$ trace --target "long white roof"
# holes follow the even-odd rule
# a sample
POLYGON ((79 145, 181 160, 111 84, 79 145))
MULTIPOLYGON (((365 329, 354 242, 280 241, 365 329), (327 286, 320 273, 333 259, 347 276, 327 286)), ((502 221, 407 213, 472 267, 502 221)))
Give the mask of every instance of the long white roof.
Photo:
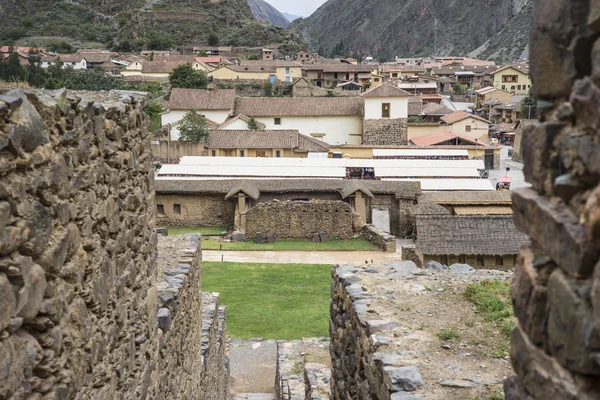
POLYGON ((244 168, 252 166, 271 168, 291 167, 298 168, 306 167, 327 168, 361 167, 386 168, 431 168, 435 169, 446 168, 455 168, 484 169, 484 160, 408 160, 402 159, 398 160, 392 159, 337 159, 329 158, 325 159, 305 158, 264 158, 242 157, 206 157, 184 156, 180 161, 178 165, 189 165, 214 167, 219 166, 234 166, 240 168, 244 168))
POLYGON ((440 156, 468 156, 468 150, 440 149, 373 149, 373 157, 392 156, 410 156, 417 157, 440 156))
POLYGON ((420 181, 422 191, 495 191, 494 187, 489 179, 396 179, 384 178, 381 180, 394 181, 420 181))

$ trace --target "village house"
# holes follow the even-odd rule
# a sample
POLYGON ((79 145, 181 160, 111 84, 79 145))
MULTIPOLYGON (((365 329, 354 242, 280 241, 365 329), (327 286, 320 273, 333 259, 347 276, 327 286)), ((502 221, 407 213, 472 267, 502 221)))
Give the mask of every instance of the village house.
POLYGON ((510 123, 515 124, 520 117, 521 109, 521 104, 514 102, 508 102, 506 103, 501 103, 493 106, 490 109, 489 115, 491 120, 495 123, 510 123))
POLYGON ((378 69, 378 73, 383 76, 390 79, 401 79, 405 77, 408 77, 427 74, 426 68, 419 65, 409 64, 410 65, 394 64, 381 64, 378 69))
POLYGON ((489 127, 491 122, 481 117, 462 111, 457 111, 455 112, 444 116, 440 118, 442 125, 442 130, 448 132, 478 140, 483 143, 488 143, 489 127))
POLYGON ((529 74, 529 66, 525 64, 514 64, 512 65, 508 65, 498 69, 491 74, 493 78, 493 86, 509 92, 514 95, 518 95, 523 96, 528 95, 532 84, 529 74))
POLYGON ((296 54, 296 61, 300 62, 302 64, 306 64, 313 63, 316 61, 317 55, 314 54, 306 51, 301 51, 296 54))
POLYGON ((523 132, 525 128, 530 125, 534 124, 538 122, 538 120, 530 119, 522 119, 517 122, 514 130, 515 134, 513 146, 512 161, 523 162, 523 132))
POLYGON ((259 81, 274 83, 279 82, 290 84, 297 79, 302 78, 302 65, 294 61, 264 61, 242 60, 240 65, 231 65, 223 66, 211 72, 209 76, 216 80, 226 80, 259 81))
POLYGON ((323 142, 301 134, 296 130, 214 130, 210 131, 205 146, 207 150, 207 155, 213 157, 273 157, 278 158, 287 157, 304 158, 310 153, 328 153, 328 145, 323 142))
POLYGON ((321 87, 334 87, 341 82, 353 81, 358 82, 359 74, 371 74, 372 70, 371 66, 362 64, 358 65, 339 63, 329 63, 325 64, 316 64, 304 65, 303 70, 307 79, 316 86, 321 87))
POLYGON ((187 112, 193 109, 199 114, 202 115, 216 127, 220 124, 224 123, 230 116, 235 108, 236 96, 236 92, 234 89, 222 90, 211 90, 189 89, 173 88, 170 98, 168 109, 161 116, 162 126, 171 126, 170 136, 171 140, 177 140, 179 137, 179 131, 177 125, 183 118, 187 112))
POLYGON ((198 54, 202 52, 205 52, 207 56, 220 55, 223 53, 231 52, 233 47, 229 46, 210 46, 206 45, 208 46, 194 46, 192 50, 193 52, 198 54))
POLYGON ((275 51, 270 49, 262 49, 262 60, 265 61, 274 61, 275 59, 275 51))
POLYGON ((494 65, 446 65, 432 68, 431 74, 438 79, 440 92, 445 93, 451 93, 454 85, 459 84, 467 85, 470 89, 475 90, 488 86, 492 86, 493 82, 492 73, 500 68, 494 65))
POLYGON ((497 103, 503 103, 512 101, 512 95, 510 92, 491 86, 486 87, 482 88, 475 91, 476 97, 476 107, 480 108, 490 104, 497 103))
POLYGON ((83 70, 88 69, 86 57, 80 54, 60 54, 55 56, 51 55, 45 55, 41 56, 41 67, 45 69, 49 67, 52 63, 60 63, 64 69, 65 68, 70 67, 76 70, 83 70))

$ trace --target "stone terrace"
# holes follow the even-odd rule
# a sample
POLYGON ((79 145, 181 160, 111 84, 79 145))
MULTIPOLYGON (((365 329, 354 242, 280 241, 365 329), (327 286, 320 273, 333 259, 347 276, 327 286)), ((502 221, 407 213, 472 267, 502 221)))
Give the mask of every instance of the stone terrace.
POLYGON ((397 262, 389 265, 365 268, 337 267, 333 270, 331 316, 330 327, 333 370, 332 399, 445 399, 486 398, 501 391, 503 378, 513 373, 507 357, 496 359, 489 355, 502 341, 497 328, 476 314, 472 305, 463 298, 467 285, 485 280, 510 280, 512 273, 481 270, 469 273, 443 272, 419 269, 411 262, 397 262), (460 338, 443 342, 436 334, 439 330, 451 328, 459 332, 460 338))

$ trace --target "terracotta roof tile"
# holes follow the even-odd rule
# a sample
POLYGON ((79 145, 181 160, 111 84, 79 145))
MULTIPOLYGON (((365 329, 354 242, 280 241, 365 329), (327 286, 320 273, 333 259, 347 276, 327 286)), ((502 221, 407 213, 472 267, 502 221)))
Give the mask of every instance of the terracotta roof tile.
POLYGON ((356 97, 337 97, 329 98, 325 97, 319 98, 315 97, 299 98, 264 98, 237 98, 235 109, 236 113, 251 116, 340 116, 354 115, 359 116, 363 114, 363 99, 356 97))
POLYGON ((411 96, 411 94, 395 86, 388 82, 387 82, 379 86, 364 92, 361 96, 366 98, 385 97, 407 97, 411 96))
POLYGON ((211 90, 195 89, 188 89, 174 88, 171 94, 169 104, 169 109, 174 110, 188 110, 192 109, 201 110, 233 110, 235 105, 236 89, 211 90))
POLYGON ((491 122, 481 117, 468 113, 464 111, 456 111, 441 118, 441 120, 445 123, 450 125, 468 118, 472 118, 486 123, 491 124, 491 122))

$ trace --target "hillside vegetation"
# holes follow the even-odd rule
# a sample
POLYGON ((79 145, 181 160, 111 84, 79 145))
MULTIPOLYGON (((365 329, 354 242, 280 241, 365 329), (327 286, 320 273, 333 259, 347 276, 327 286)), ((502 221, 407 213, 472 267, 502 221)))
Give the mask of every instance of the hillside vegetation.
POLYGON ((214 34, 218 37, 218 43, 222 45, 245 46, 257 46, 275 43, 300 43, 299 38, 290 32, 267 23, 257 21, 244 0, 90 0, 60 1, 48 0, 0 0, 0 15, 10 15, 12 18, 0 18, 0 41, 7 42, 20 40, 20 44, 32 37, 37 41, 41 41, 45 38, 71 40, 89 43, 99 43, 119 51, 136 51, 140 49, 166 49, 188 45, 207 43, 209 35, 214 34))
POLYGON ((513 61, 519 57, 526 48, 531 12, 531 0, 329 0, 310 17, 294 21, 289 27, 301 35, 314 49, 331 56, 347 54, 371 55, 386 59, 400 56, 467 55, 476 50, 478 55, 485 58, 513 61), (437 52, 436 47, 436 19, 437 23, 437 52))

